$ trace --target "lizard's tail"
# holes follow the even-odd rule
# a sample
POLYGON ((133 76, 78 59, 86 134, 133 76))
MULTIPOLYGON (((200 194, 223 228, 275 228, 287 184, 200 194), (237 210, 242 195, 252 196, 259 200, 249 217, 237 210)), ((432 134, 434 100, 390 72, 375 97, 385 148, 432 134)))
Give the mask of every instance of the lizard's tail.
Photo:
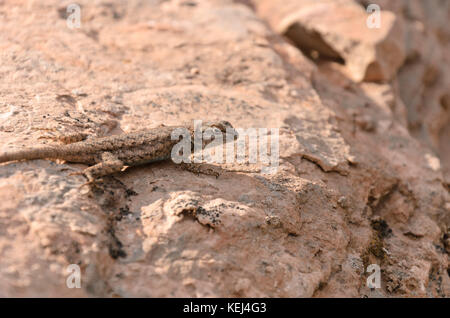
POLYGON ((46 146, 48 147, 30 148, 22 150, 0 153, 0 163, 11 161, 20 160, 30 160, 37 159, 54 158, 59 154, 59 149, 52 147, 46 146))

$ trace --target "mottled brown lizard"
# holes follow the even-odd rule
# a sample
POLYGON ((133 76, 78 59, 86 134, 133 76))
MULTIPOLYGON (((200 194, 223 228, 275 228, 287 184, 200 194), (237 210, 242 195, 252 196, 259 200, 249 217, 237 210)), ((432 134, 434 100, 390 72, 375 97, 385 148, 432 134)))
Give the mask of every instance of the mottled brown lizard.
MULTIPOLYGON (((91 182, 100 177, 120 171, 126 166, 133 166, 170 159, 173 146, 180 141, 177 139, 173 140, 172 133, 175 129, 183 128, 187 130, 191 136, 192 148, 194 140, 194 124, 186 124, 178 126, 163 126, 147 130, 104 137, 96 138, 92 137, 85 140, 63 145, 56 145, 31 148, 0 154, 0 163, 18 160, 49 159, 60 159, 70 162, 87 164, 91 166, 78 173, 73 173, 83 175, 91 182)), ((224 142, 231 139, 225 137, 228 133, 234 136, 231 140, 237 139, 237 133, 229 122, 225 121, 217 121, 215 122, 204 122, 201 126, 201 134, 208 128, 219 129, 224 135, 224 142)), ((202 148, 210 142, 203 140, 202 148)))

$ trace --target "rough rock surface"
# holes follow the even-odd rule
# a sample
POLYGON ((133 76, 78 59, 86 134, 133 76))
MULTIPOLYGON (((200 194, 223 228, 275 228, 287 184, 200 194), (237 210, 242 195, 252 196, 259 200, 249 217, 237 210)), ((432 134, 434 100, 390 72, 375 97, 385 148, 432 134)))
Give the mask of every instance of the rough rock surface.
POLYGON ((375 23, 376 16, 369 17, 363 7, 352 0, 337 1, 333 0, 295 0, 283 1, 283 10, 277 10, 280 4, 273 0, 258 1, 258 12, 269 21, 275 30, 287 36, 308 55, 314 58, 326 58, 345 63, 348 70, 348 76, 356 81, 385 81, 390 80, 394 77, 405 58, 404 37, 403 25, 395 14, 389 11, 380 11, 380 28, 368 28, 366 22, 375 23))
POLYGON ((256 127, 279 128, 280 164, 275 174, 261 174, 249 164, 214 165, 219 177, 191 173, 170 162, 131 168, 107 178, 91 190, 81 186, 86 180, 67 174, 84 166, 45 160, 0 164, 0 296, 151 297, 190 296, 249 297, 448 297, 450 293, 449 263, 450 243, 450 124, 450 62, 450 4, 445 1, 379 1, 386 24, 375 40, 357 21, 365 22, 363 2, 342 1, 342 5, 358 12, 359 18, 328 26, 330 16, 341 22, 348 12, 323 1, 273 1, 181 0, 81 1, 81 28, 71 30, 66 24, 68 2, 16 0, 0 3, 0 123, 1 151, 55 142, 55 133, 102 136, 195 119, 225 119, 241 128, 256 127), (311 59, 301 53, 305 48, 277 25, 293 12, 310 12, 291 21, 305 30, 310 27, 303 18, 320 11, 314 18, 315 33, 339 58, 311 59), (368 265, 377 263, 381 269, 381 289, 369 289, 366 284, 368 265), (81 288, 67 288, 68 265, 77 264, 81 269, 81 288), (388 57, 383 45, 395 42, 395 46, 388 57), (376 79, 367 71, 374 62, 377 66, 376 79))

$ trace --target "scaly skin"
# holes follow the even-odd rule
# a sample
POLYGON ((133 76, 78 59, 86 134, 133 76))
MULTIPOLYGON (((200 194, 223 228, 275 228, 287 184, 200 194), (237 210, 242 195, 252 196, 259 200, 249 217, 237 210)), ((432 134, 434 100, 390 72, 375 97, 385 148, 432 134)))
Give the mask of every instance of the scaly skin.
MULTIPOLYGON (((81 173, 90 181, 105 175, 111 174, 122 170, 124 166, 132 166, 170 159, 173 146, 179 142, 179 140, 172 140, 171 133, 178 128, 183 128, 187 129, 193 143, 194 137, 194 128, 192 124, 187 124, 178 126, 164 126, 144 131, 130 133, 99 138, 92 138, 66 145, 50 146, 32 148, 6 153, 0 154, 0 163, 17 160, 50 159, 61 159, 71 162, 93 165, 87 168, 81 173)), ((223 134, 232 133, 236 139, 237 135, 230 123, 223 121, 216 122, 206 122, 202 124, 202 132, 209 127, 219 129, 223 134)))

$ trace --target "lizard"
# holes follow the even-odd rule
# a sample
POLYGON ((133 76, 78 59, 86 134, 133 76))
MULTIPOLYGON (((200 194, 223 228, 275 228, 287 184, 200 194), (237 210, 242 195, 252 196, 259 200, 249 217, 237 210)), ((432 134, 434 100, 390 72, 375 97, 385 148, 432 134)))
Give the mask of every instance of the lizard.
MULTIPOLYGON (((69 162, 86 164, 90 166, 79 172, 71 173, 71 175, 83 175, 91 183, 103 176, 121 171, 127 166, 134 166, 171 159, 173 145, 179 143, 178 139, 172 140, 172 132, 176 129, 182 128, 187 129, 191 137, 191 150, 194 150, 194 137, 195 129, 193 124, 187 123, 179 126, 163 126, 151 129, 103 137, 91 137, 84 140, 62 145, 54 145, 26 148, 21 150, 8 152, 0 154, 0 163, 21 160, 50 159, 61 159, 69 162)), ((229 134, 233 135, 233 140, 237 139, 238 133, 228 121, 216 121, 214 122, 204 122, 201 126, 201 134, 208 128, 216 129, 225 134, 224 139, 229 134)), ((210 141, 202 139, 202 150, 210 141)), ((225 141, 231 140, 227 137, 225 141)))

